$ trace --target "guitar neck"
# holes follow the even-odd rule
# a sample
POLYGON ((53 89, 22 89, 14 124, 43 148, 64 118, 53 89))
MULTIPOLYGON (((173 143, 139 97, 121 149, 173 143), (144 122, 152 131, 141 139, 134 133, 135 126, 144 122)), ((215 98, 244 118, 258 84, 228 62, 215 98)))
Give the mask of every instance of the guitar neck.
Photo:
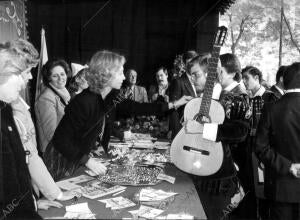
POLYGON ((211 102, 211 100, 213 93, 214 86, 218 76, 217 71, 218 64, 220 51, 221 47, 219 46, 214 46, 213 49, 211 58, 209 59, 208 72, 208 73, 205 86, 201 104, 200 109, 200 114, 206 116, 208 116, 210 108, 211 102))

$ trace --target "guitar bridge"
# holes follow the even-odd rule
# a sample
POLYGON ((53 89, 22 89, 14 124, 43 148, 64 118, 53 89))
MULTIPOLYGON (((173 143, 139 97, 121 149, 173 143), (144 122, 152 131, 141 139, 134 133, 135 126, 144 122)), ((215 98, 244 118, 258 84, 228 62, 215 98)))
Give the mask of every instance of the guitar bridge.
POLYGON ((184 150, 193 152, 203 154, 201 155, 209 156, 210 154, 210 152, 205 150, 199 149, 192 147, 187 146, 183 146, 183 148, 184 150))

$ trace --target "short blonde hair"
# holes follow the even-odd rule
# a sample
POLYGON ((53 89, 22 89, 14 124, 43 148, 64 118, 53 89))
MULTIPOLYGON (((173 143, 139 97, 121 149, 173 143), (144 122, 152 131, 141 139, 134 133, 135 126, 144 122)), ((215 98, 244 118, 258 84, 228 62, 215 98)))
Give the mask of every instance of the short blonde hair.
POLYGON ((22 71, 26 69, 25 60, 26 59, 21 58, 15 53, 12 50, 8 49, 0 49, 0 84, 4 84, 12 75, 17 75, 21 74, 22 71))
POLYGON ((38 53, 34 47, 31 43, 27 41, 22 39, 18 39, 18 40, 8 42, 0 44, 0 84, 2 84, 6 82, 9 78, 9 77, 13 75, 17 75, 21 74, 21 72, 30 67, 35 67, 38 62, 38 53))
POLYGON ((122 66, 123 66, 126 61, 125 57, 117 53, 105 50, 103 50, 95 53, 92 57, 88 66, 89 66, 88 70, 86 72, 86 79, 89 85, 90 90, 99 94, 101 90, 106 87, 108 83, 111 79, 113 76, 114 72, 113 70, 122 66))

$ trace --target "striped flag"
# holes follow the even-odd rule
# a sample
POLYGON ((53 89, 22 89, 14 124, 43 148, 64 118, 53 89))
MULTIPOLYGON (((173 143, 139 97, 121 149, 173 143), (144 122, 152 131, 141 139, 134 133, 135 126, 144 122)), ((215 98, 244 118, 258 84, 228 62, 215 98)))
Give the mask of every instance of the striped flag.
POLYGON ((41 30, 41 45, 40 56, 40 60, 38 66, 37 79, 36 83, 35 100, 36 101, 42 90, 43 86, 42 79, 42 75, 41 71, 43 66, 48 60, 47 45, 46 47, 45 31, 43 27, 41 30))

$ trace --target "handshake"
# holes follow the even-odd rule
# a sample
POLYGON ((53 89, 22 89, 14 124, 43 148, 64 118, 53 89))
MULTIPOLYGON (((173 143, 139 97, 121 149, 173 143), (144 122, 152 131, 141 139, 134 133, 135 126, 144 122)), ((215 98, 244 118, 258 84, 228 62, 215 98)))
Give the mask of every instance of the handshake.
POLYGON ((289 170, 292 175, 297 178, 300 178, 300 163, 293 163, 295 164, 291 164, 291 166, 289 170))

